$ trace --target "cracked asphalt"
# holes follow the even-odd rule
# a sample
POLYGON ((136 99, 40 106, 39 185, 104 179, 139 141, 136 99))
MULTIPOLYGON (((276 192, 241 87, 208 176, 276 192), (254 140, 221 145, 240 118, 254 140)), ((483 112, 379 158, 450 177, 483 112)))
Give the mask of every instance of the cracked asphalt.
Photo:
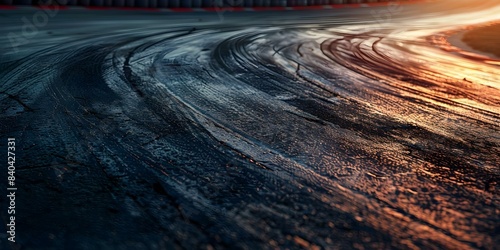
MULTIPOLYGON (((12 34, 23 34, 24 16, 30 20, 37 12, 33 10, 0 11, 0 128, 1 138, 16 137, 17 219, 17 244, 8 244, 5 233, 0 232, 1 249, 437 249, 495 249, 500 243, 500 68, 487 60, 445 50, 439 45, 447 31, 500 19, 500 4, 492 0, 469 6, 467 1, 442 0, 435 3, 382 7, 320 11, 192 13, 158 13, 115 11, 58 11, 28 36, 17 36, 18 47, 12 47, 12 34)), ((1 195, 2 211, 7 207, 7 199, 1 195)), ((2 212, 2 220, 8 224, 6 212, 2 212)))

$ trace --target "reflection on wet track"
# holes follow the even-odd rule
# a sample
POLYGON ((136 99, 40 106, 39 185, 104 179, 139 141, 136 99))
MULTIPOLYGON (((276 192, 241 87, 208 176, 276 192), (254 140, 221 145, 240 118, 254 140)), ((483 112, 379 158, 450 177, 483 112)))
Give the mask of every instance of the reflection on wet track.
MULTIPOLYGON (((0 132, 19 141, 18 184, 28 189, 18 203, 24 217, 18 222, 27 228, 19 237, 20 244, 30 247, 41 246, 64 247, 66 243, 84 247, 136 246, 140 248, 272 248, 277 246, 293 248, 409 248, 492 249, 500 243, 499 185, 500 145, 500 67, 442 50, 432 43, 439 33, 458 27, 500 19, 500 6, 493 0, 471 8, 462 6, 458 0, 426 5, 404 6, 390 12, 391 20, 373 20, 373 10, 354 9, 343 12, 290 12, 259 18, 259 14, 225 13, 225 21, 219 22, 218 17, 179 15, 178 23, 161 23, 161 16, 128 17, 118 13, 113 20, 94 20, 87 26, 67 28, 84 21, 62 13, 51 21, 65 20, 65 24, 53 24, 18 53, 2 52, 0 105, 2 109, 0 132)), ((2 26, 2 34, 12 31, 2 26)))

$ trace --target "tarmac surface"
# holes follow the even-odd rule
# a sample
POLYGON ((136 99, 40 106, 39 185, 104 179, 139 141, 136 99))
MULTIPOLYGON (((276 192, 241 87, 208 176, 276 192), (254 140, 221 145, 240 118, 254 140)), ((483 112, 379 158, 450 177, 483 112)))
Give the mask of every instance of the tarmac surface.
MULTIPOLYGON (((8 243, 6 233, 0 232, 1 249, 233 249, 287 248, 298 249, 496 249, 500 244, 500 68, 491 61, 441 49, 440 43, 448 30, 500 19, 500 3, 492 0, 470 6, 470 1, 445 0, 434 3, 339 10, 274 12, 166 13, 103 11, 6 10, 0 12, 0 128, 2 152, 7 152, 7 138, 16 138, 16 244, 8 243)), ((1 210, 5 212, 9 201, 2 195, 1 210)), ((8 213, 2 212, 3 224, 8 224, 8 213)))

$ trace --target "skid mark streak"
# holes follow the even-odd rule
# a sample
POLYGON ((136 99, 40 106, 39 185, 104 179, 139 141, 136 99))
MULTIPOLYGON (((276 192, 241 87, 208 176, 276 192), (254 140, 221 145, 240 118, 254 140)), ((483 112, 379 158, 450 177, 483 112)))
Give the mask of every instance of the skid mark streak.
MULTIPOLYGON (((352 9, 351 15, 336 17, 315 17, 270 23, 251 20, 246 25, 213 23, 201 24, 186 17, 186 24, 164 24, 142 19, 143 24, 152 24, 149 29, 130 28, 103 21, 92 36, 70 34, 39 39, 62 45, 34 49, 30 56, 2 61, 0 99, 0 132, 23 142, 18 166, 20 183, 27 187, 20 224, 30 225, 19 242, 28 247, 56 247, 60 238, 80 246, 127 246, 135 244, 151 249, 178 248, 298 248, 404 248, 493 249, 498 243, 500 175, 500 71, 498 67, 445 52, 428 43, 428 37, 446 26, 439 18, 423 14, 417 24, 403 15, 381 27, 368 23, 352 9), (50 224, 57 215, 61 222, 50 224)), ((460 10, 450 10, 458 19, 460 10)))

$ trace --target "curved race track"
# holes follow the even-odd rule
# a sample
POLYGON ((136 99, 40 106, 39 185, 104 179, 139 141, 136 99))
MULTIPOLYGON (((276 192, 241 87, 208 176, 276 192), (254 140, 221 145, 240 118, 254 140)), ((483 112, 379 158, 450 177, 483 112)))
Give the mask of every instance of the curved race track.
POLYGON ((17 220, 18 243, 28 248, 118 249, 211 248, 364 248, 407 248, 492 249, 500 244, 500 182, 500 69, 495 62, 440 49, 441 32, 500 19, 500 6, 496 0, 484 1, 471 7, 452 0, 433 3, 386 7, 300 12, 160 13, 99 12, 73 11, 59 12, 34 36, 16 50, 9 46, 8 32, 22 32, 22 17, 32 17, 32 11, 0 11, 1 28, 0 81, 1 137, 15 137, 17 144, 17 220))

